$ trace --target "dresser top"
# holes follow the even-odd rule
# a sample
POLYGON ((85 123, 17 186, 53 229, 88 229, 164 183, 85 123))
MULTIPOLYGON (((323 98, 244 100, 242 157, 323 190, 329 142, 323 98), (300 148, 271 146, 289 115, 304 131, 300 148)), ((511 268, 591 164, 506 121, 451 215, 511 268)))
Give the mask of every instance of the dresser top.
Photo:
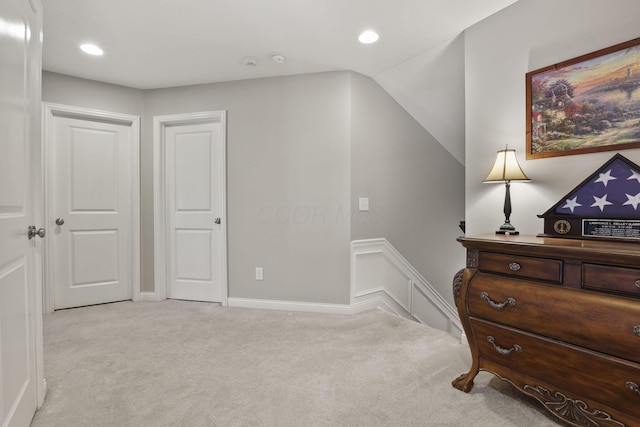
POLYGON ((571 239, 522 235, 509 236, 492 234, 483 234, 472 236, 462 236, 457 239, 466 249, 477 249, 490 251, 514 253, 536 256, 571 258, 601 262, 622 263, 640 266, 640 242, 618 241, 587 239, 571 239))

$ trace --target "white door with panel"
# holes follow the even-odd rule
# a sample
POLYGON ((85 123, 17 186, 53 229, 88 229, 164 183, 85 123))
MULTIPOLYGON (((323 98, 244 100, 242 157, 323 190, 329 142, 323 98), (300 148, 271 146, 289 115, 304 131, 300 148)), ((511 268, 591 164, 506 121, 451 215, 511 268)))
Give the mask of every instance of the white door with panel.
POLYGON ((41 240, 45 235, 44 228, 38 233, 28 233, 29 226, 34 226, 35 214, 35 182, 36 166, 35 141, 39 141, 39 106, 40 40, 39 15, 41 11, 38 3, 25 0, 1 0, 0 5, 0 242, 0 425, 11 427, 24 427, 29 425, 38 405, 39 381, 38 353, 42 348, 40 294, 38 290, 39 283, 36 279, 37 248, 42 244, 41 240))
POLYGON ((51 115, 48 132, 51 183, 48 192, 51 239, 49 248, 50 276, 53 280, 54 309, 59 309, 132 299, 133 263, 132 240, 134 229, 132 222, 132 203, 133 181, 132 162, 133 130, 129 123, 111 122, 86 116, 77 116, 60 113, 51 115))
POLYGON ((226 263, 224 231, 222 220, 224 208, 224 124, 220 120, 213 122, 176 124, 164 127, 164 146, 165 206, 167 230, 166 239, 167 297, 175 299, 221 302, 226 294, 226 263))

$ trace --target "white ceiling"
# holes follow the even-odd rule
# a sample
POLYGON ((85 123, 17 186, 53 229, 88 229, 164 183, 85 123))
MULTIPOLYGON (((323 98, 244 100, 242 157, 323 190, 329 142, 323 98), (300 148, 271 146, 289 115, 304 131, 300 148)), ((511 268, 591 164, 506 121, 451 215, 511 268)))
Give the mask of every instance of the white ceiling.
POLYGON ((49 71, 141 89, 156 88, 335 70, 351 70, 373 77, 455 37, 471 25, 516 2, 510 0, 42 0, 44 7, 44 39, 43 68, 49 71), (103 57, 91 57, 79 51, 79 43, 94 42, 105 50, 103 57), (374 45, 361 45, 356 38, 365 29, 373 29, 380 34, 380 40, 374 45), (283 53, 287 59, 283 65, 269 60, 273 52, 283 53), (243 65, 244 57, 254 57, 259 62, 253 69, 243 65))

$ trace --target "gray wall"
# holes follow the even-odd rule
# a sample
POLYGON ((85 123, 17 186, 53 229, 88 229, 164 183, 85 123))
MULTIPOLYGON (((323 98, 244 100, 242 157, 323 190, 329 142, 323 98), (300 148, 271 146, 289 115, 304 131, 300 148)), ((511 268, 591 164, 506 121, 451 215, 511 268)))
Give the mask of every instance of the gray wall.
MULTIPOLYGON (((227 110, 228 250, 229 272, 229 297, 235 297, 327 303, 349 303, 349 220, 340 216, 349 207, 349 72, 335 72, 154 90, 145 92, 144 126, 142 132, 142 159, 150 159, 152 155, 151 117, 161 115, 211 110, 227 110), (255 281, 255 267, 264 267, 264 281, 255 281)), ((142 165, 142 189, 149 195, 152 191, 152 165, 150 161, 142 165)), ((142 223, 153 223, 152 201, 145 197, 142 209, 142 223)), ((143 232, 145 251, 152 250, 152 227, 143 232)))
POLYGON ((429 133, 374 81, 359 74, 352 74, 352 152, 351 156, 352 196, 356 213, 353 217, 351 235, 353 240, 384 237, 410 262, 439 293, 453 305, 451 283, 455 272, 464 266, 464 249, 454 240, 462 233, 458 227, 459 221, 464 219, 464 167, 429 133), (357 212, 357 201, 358 197, 369 197, 370 212, 357 212))
MULTIPOLYGON (((502 224, 504 217, 502 210, 505 192, 504 185, 482 184, 494 161, 496 151, 504 148, 506 144, 517 150, 522 168, 531 179, 531 183, 513 183, 511 190, 513 210, 511 221, 522 233, 535 234, 543 232, 543 222, 535 216, 543 213, 614 155, 614 151, 525 161, 525 73, 639 37, 640 2, 636 0, 520 0, 511 6, 479 23, 465 31, 466 109, 466 206, 467 232, 471 234, 492 232, 502 224)), ((622 154, 634 162, 640 162, 640 150, 623 150, 622 154)))
POLYGON ((126 87, 77 78, 45 71, 42 75, 42 101, 105 111, 142 116, 144 91, 126 87))
POLYGON ((142 91, 45 72, 43 78, 43 101, 141 115, 141 228, 142 291, 153 291, 153 116, 215 110, 227 110, 228 257, 230 297, 345 304, 349 302, 350 240, 385 237, 451 302, 450 284, 452 275, 464 262, 462 249, 455 242, 463 212, 463 167, 373 80, 355 73, 344 71, 142 91), (370 197, 372 210, 366 214, 357 212, 357 197, 370 197), (257 266, 264 268, 264 281, 255 281, 254 273, 257 266))
POLYGON ((464 33, 463 33, 434 47, 373 77, 373 79, 419 122, 443 146, 464 166, 464 142, 465 130, 463 125, 465 113, 464 107, 465 97, 464 77, 465 73, 464 50, 465 50, 464 33))

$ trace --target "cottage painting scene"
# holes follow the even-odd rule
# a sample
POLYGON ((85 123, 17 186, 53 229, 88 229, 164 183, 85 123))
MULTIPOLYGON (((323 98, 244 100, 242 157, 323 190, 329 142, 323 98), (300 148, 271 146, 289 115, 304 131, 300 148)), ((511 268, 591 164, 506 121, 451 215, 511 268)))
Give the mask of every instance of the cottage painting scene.
POLYGON ((530 149, 527 154, 537 157, 572 154, 583 152, 623 149, 622 144, 640 143, 640 45, 636 45, 587 60, 537 73, 530 73, 530 119, 530 149))

